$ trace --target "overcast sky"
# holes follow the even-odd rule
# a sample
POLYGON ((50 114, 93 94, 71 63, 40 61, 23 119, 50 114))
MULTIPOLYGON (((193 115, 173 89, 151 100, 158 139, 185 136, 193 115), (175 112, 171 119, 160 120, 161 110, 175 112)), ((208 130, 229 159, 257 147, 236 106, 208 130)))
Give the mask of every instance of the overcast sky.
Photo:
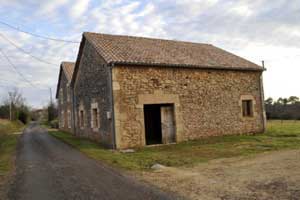
MULTIPOLYGON (((234 53, 260 65, 262 60, 265 60, 267 70, 264 75, 265 96, 277 98, 281 96, 286 97, 293 95, 300 96, 300 0, 208 0, 146 0, 142 1, 126 0, 38 0, 0 0, 0 21, 4 22, 23 30, 37 34, 49 37, 75 41, 80 41, 82 32, 86 31, 116 34, 163 38, 215 44, 214 45, 234 53)), ((23 78, 15 72, 4 56, 0 53, 0 98, 4 97, 9 89, 16 87, 20 89, 30 105, 40 107, 47 104, 49 100, 49 87, 55 96, 60 61, 75 61, 79 44, 53 41, 39 38, 11 29, 0 23, 0 48, 23 75, 23 78), (12 42, 25 51, 29 52, 32 56, 25 54, 7 41, 12 42), (47 64, 39 60, 45 61, 52 64, 47 64)))

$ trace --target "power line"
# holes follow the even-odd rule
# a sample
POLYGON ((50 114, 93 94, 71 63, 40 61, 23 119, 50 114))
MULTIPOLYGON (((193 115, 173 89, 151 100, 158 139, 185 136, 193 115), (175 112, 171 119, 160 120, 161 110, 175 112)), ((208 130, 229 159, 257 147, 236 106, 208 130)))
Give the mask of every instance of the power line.
POLYGON ((3 52, 1 48, 0 51, 0 52, 3 56, 4 57, 5 57, 8 62, 19 75, 19 76, 23 78, 23 80, 32 86, 36 88, 36 86, 25 77, 22 73, 18 71, 17 67, 13 64, 9 58, 4 52, 4 50, 3 52))
POLYGON ((13 80, 5 79, 1 77, 0 82, 0 83, 7 82, 13 84, 17 84, 17 81, 13 80))
POLYGON ((33 55, 29 52, 28 52, 20 47, 10 40, 5 36, 1 33, 0 32, 0 37, 8 42, 20 51, 26 54, 39 61, 46 64, 57 66, 56 64, 46 61, 38 57, 33 55))
POLYGON ((35 37, 42 38, 40 39, 50 40, 58 42, 74 43, 81 43, 77 41, 67 40, 66 40, 55 38, 50 37, 41 35, 26 31, 14 26, 2 21, 0 21, 0 24, 4 25, 10 28, 23 33, 34 36, 35 37))

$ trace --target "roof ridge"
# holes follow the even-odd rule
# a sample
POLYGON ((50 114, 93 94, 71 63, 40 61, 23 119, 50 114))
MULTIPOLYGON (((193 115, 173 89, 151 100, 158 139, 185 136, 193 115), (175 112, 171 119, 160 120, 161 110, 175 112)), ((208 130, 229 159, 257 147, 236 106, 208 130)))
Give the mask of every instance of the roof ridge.
POLYGON ((69 61, 62 61, 61 64, 67 63, 70 64, 75 64, 75 62, 69 61))
POLYGON ((83 35, 89 34, 96 35, 110 36, 117 37, 124 37, 140 39, 157 40, 172 42, 186 43, 190 44, 203 45, 213 46, 213 44, 207 43, 198 42, 194 42, 182 40, 173 39, 157 38, 153 37, 137 36, 128 35, 114 34, 102 33, 88 32, 84 32, 83 35))
POLYGON ((72 79, 72 77, 74 70, 75 66, 75 62, 62 61, 61 64, 62 69, 65 74, 65 75, 68 80, 69 83, 72 79))
POLYGON ((159 65, 160 64, 164 66, 180 66, 184 67, 193 66, 198 66, 199 68, 203 68, 203 66, 214 67, 217 69, 224 68, 232 69, 259 70, 263 70, 262 67, 246 59, 236 55, 228 51, 222 49, 211 44, 199 43, 173 40, 142 37, 138 36, 117 35, 88 32, 84 32, 83 37, 92 44, 98 54, 108 63, 141 63, 150 65, 155 63, 159 65))

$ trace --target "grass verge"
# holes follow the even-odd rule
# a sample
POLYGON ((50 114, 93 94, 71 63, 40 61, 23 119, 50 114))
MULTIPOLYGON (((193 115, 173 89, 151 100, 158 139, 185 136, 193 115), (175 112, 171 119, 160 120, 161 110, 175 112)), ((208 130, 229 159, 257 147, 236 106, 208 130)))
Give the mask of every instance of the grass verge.
POLYGON ((67 133, 56 131, 50 131, 50 134, 73 146, 92 158, 103 161, 114 166, 129 170, 148 170, 153 164, 158 163, 168 166, 183 167, 189 167, 201 162, 206 162, 213 159, 240 156, 246 156, 264 152, 285 149, 296 149, 300 148, 300 121, 269 121, 266 133, 257 135, 226 136, 214 137, 193 141, 183 142, 178 144, 144 148, 138 149, 133 153, 122 153, 105 149, 96 143, 86 139, 79 139, 67 133))
POLYGON ((19 136, 18 134, 12 134, 21 130, 23 126, 23 124, 19 122, 11 122, 7 120, 4 120, 0 119, 0 181, 10 172, 13 167, 13 156, 15 152, 17 143, 17 140, 19 136))

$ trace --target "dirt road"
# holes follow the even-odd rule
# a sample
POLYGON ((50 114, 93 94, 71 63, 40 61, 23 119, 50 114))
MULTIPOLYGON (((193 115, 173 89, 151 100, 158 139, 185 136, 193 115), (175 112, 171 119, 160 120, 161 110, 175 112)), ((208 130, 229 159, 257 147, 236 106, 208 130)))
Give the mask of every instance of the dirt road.
POLYGON ((25 130, 18 147, 17 152, 17 160, 16 162, 17 168, 15 180, 9 192, 9 199, 36 200, 45 200, 68 199, 73 200, 80 199, 84 200, 97 199, 97 200, 116 199, 172 199, 176 198, 147 185, 142 184, 127 176, 123 175, 116 171, 98 162, 88 158, 76 150, 47 134, 45 130, 41 129, 37 124, 33 124, 25 130))
POLYGON ((221 159, 198 165, 192 168, 165 168, 153 173, 144 173, 143 178, 154 184, 162 188, 168 188, 168 189, 186 196, 191 199, 218 200, 300 200, 300 150, 288 150, 286 151, 279 151, 261 154, 248 158, 233 158, 221 159))

